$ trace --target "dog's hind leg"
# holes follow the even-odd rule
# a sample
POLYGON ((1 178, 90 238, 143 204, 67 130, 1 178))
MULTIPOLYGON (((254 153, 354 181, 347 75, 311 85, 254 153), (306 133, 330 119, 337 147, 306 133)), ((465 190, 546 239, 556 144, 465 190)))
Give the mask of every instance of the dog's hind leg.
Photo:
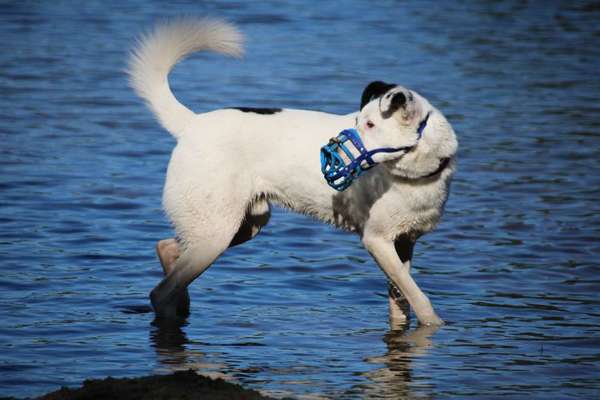
POLYGON ((200 208, 196 202, 186 200, 190 198, 202 198, 203 194, 196 194, 188 192, 184 192, 188 197, 181 196, 184 201, 178 203, 177 213, 170 214, 181 241, 181 248, 169 250, 169 245, 174 246, 173 242, 167 242, 163 249, 162 255, 165 261, 167 276, 151 291, 150 298, 157 317, 162 318, 174 318, 187 316, 187 309, 177 308, 185 299, 185 292, 189 284, 206 270, 228 247, 242 222, 246 208, 245 203, 234 197, 223 197, 220 203, 200 208), (173 265, 169 265, 169 260, 175 253, 180 253, 173 265))
POLYGON ((172 318, 187 316, 187 310, 178 309, 178 307, 185 295, 185 292, 189 284, 206 270, 225 250, 228 246, 235 232, 223 232, 219 233, 212 231, 205 235, 199 235, 192 239, 188 237, 183 250, 177 259, 172 269, 168 274, 152 291, 150 295, 151 301, 157 317, 172 318))
POLYGON ((209 243, 216 244, 213 251, 204 248, 200 251, 201 255, 197 259, 196 271, 192 268, 190 273, 185 273, 180 269, 185 260, 179 261, 184 256, 188 258, 189 263, 195 256, 187 254, 194 252, 189 250, 189 245, 183 252, 175 238, 158 241, 157 252, 166 277, 152 292, 151 299, 157 315, 167 317, 188 315, 190 301, 187 287, 192 281, 209 267, 212 263, 225 249, 245 242, 255 237, 263 226, 267 224, 270 217, 270 206, 266 199, 260 197, 249 205, 242 223, 235 234, 231 236, 227 245, 224 240, 219 244, 215 242, 216 237, 212 236, 207 241, 196 239, 192 241, 188 240, 189 243, 209 243), (215 253, 213 260, 209 262, 211 253, 215 253))
POLYGON ((417 316, 421 324, 426 325, 441 325, 443 322, 434 311, 430 302, 426 295, 422 292, 413 279, 410 274, 410 264, 403 263, 396 250, 393 242, 374 234, 365 233, 362 239, 364 245, 390 280, 404 295, 417 316))
POLYGON ((161 240, 157 243, 156 250, 158 256, 165 276, 169 274, 173 268, 177 259, 180 254, 179 246, 175 238, 161 240))
MULTIPOLYGON (((165 276, 167 276, 174 268, 176 262, 180 255, 180 246, 175 238, 167 239, 161 240, 157 243, 156 250, 159 259, 165 276)), ((187 288, 182 291, 177 302, 176 313, 178 315, 184 316, 189 314, 190 298, 187 288)))
MULTIPOLYGON (((229 246, 232 247, 243 243, 255 237, 268 222, 271 214, 270 205, 264 198, 259 198, 249 206, 242 224, 233 238, 229 246)), ((156 250, 159 259, 165 276, 171 272, 181 252, 179 244, 175 238, 161 240, 157 243, 156 250)))

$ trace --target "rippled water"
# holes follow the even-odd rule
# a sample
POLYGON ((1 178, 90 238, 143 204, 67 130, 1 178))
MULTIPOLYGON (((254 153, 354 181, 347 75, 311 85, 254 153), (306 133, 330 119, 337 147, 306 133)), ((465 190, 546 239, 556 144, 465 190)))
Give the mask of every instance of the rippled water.
POLYGON ((143 1, 99 2, 17 2, 0 4, 0 140, 0 289, 0 396, 32 396, 92 377, 131 376, 188 368, 210 375, 221 375, 274 394, 312 395, 333 398, 597 398, 600 394, 599 161, 600 101, 600 7, 594 2, 473 1, 467 5, 448 2, 280 2, 264 3, 212 1, 194 5, 143 1), (160 209, 161 185, 173 140, 157 124, 128 87, 123 71, 126 56, 136 34, 164 16, 207 14, 225 17, 238 24, 248 37, 247 56, 242 62, 205 54, 180 64, 170 78, 178 97, 198 111, 234 105, 308 108, 340 113, 355 111, 363 86, 375 79, 397 82, 420 91, 448 116, 460 138, 460 166, 442 224, 417 244, 414 275, 448 324, 438 331, 411 327, 406 333, 388 330, 385 279, 356 237, 278 209, 267 228, 253 241, 230 251, 191 287, 192 315, 182 327, 157 327, 148 308, 147 294, 162 276, 154 251, 155 241, 173 234, 160 209))

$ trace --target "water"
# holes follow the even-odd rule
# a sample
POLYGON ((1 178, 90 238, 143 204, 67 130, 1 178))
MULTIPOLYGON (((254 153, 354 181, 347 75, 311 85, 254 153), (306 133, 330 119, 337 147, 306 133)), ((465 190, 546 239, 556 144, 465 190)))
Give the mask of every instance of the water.
POLYGON ((600 395, 599 192, 600 8, 594 2, 423 2, 267 3, 213 1, 169 6, 149 1, 105 2, 17 2, 0 5, 0 33, 4 47, 0 59, 0 257, 0 396, 32 396, 93 377, 132 376, 191 368, 205 374, 225 377, 272 393, 333 398, 596 398, 600 395), (346 113, 356 109, 363 86, 376 79, 398 82, 421 92, 448 116, 460 138, 460 166, 442 224, 417 244, 413 274, 448 325, 437 331, 411 328, 406 332, 388 330, 386 285, 382 274, 354 236, 279 209, 257 239, 228 252, 191 288, 192 315, 183 327, 154 327, 146 295, 162 276, 154 251, 155 241, 173 234, 160 209, 161 186, 173 139, 161 129, 127 85, 123 70, 134 36, 160 18, 185 14, 223 16, 238 24, 247 36, 247 57, 241 62, 207 54, 181 63, 170 78, 178 98, 199 111, 226 106, 296 107, 346 113))

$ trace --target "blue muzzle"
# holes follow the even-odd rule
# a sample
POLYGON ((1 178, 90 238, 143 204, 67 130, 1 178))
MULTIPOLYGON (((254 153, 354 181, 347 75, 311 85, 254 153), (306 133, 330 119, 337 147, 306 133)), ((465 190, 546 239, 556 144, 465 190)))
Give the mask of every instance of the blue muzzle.
POLYGON ((320 152, 321 166, 321 170, 328 184, 336 190, 342 191, 349 187, 353 181, 365 171, 371 168, 377 164, 371 157, 378 153, 392 153, 400 151, 408 152, 413 147, 389 148, 380 148, 368 151, 365 147, 356 129, 346 129, 338 134, 338 136, 331 138, 328 144, 322 147, 320 152))
MULTIPOLYGON (((413 149, 416 145, 396 148, 379 148, 372 150, 367 150, 362 141, 357 130, 353 128, 344 130, 335 137, 331 138, 328 144, 322 147, 320 152, 321 170, 327 183, 333 188, 338 191, 342 191, 349 187, 355 179, 359 177, 363 172, 373 167, 377 164, 371 157, 378 153, 393 153, 402 151, 406 154, 413 149), (352 145, 353 149, 348 146, 352 145)), ((421 121, 417 129, 417 141, 421 139, 422 135, 427 123, 430 113, 428 113, 425 118, 421 121)))

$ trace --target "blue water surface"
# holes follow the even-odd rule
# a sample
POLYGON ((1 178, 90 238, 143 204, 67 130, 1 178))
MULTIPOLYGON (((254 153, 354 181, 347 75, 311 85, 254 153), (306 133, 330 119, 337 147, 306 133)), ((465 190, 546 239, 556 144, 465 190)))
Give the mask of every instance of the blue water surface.
POLYGON ((64 385, 76 386, 88 378, 135 376, 191 368, 203 374, 224 377, 276 396, 347 399, 356 398, 424 399, 447 398, 575 399, 600 397, 600 161, 600 8, 595 1, 502 1, 442 2, 437 1, 249 2, 222 1, 172 2, 131 0, 127 1, 1 2, 0 9, 0 259, 0 396, 36 396, 64 385), (459 168, 443 220, 438 229, 421 239, 415 251, 414 276, 448 324, 440 329, 390 330, 387 323, 387 286, 383 275, 355 236, 280 209, 257 239, 229 251, 191 287, 192 315, 183 326, 156 326, 146 296, 163 274, 153 251, 156 241, 174 235, 160 205, 165 170, 174 142, 129 89, 124 70, 135 36, 162 19, 183 15, 213 15, 235 22, 247 36, 246 55, 241 62, 204 53, 178 65, 169 79, 178 98, 198 112, 229 106, 293 107, 347 113, 357 109, 363 87, 372 80, 394 81, 420 92, 448 116, 460 139, 459 168))

